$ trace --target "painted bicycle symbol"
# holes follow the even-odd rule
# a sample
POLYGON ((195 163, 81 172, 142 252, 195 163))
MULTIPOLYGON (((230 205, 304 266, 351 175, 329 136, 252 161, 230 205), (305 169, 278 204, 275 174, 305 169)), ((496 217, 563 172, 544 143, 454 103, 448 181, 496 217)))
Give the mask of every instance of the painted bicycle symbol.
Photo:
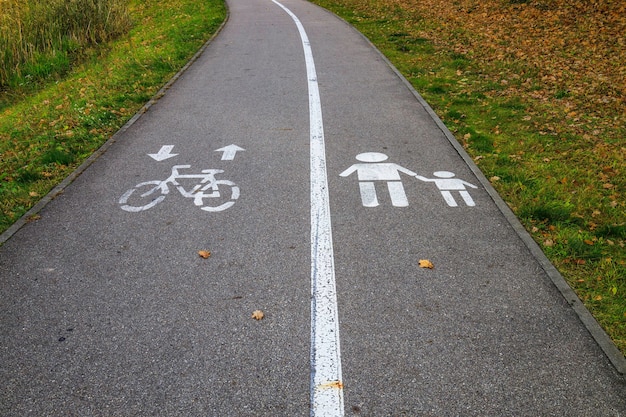
POLYGON ((155 180, 143 182, 128 190, 120 197, 119 202, 121 209, 131 212, 138 212, 147 210, 162 202, 170 191, 170 186, 175 187, 184 197, 193 199, 195 205, 208 212, 217 212, 225 210, 234 205, 240 194, 239 186, 228 180, 219 180, 214 177, 225 171, 218 169, 204 169, 198 174, 180 174, 179 170, 191 168, 191 165, 176 165, 172 167, 171 175, 163 181, 155 180), (196 179, 201 180, 189 189, 178 183, 182 179, 196 179))

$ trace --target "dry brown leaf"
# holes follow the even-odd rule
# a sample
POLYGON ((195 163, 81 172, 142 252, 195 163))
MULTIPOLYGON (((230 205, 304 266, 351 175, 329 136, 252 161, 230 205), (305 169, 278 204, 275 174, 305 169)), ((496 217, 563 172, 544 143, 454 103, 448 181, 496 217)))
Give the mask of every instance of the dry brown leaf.
POLYGON ((427 260, 419 260, 419 267, 424 268, 432 269, 434 268, 434 264, 431 261, 427 260))
POLYGON ((255 310, 252 314, 252 318, 258 321, 264 318, 264 313, 260 310, 255 310))
POLYGON ((203 258, 206 259, 210 257, 211 255, 212 254, 208 251, 204 250, 200 250, 199 252, 198 250, 198 255, 203 258))

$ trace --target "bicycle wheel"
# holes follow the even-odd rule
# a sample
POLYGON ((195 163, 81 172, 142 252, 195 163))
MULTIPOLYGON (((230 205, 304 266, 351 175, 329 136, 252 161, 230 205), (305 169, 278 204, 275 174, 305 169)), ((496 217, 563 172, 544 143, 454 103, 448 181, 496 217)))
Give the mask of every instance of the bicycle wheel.
POLYGON ((218 180, 213 183, 214 187, 222 186, 218 193, 204 194, 202 200, 202 202, 206 204, 201 207, 202 210, 210 212, 219 212, 227 209, 231 207, 239 197, 240 193, 239 187, 231 181, 227 180, 218 180), (208 202, 204 200, 208 198, 208 202), (214 203, 210 205, 206 203, 214 203))
POLYGON ((162 201, 169 191, 167 187, 161 187, 161 181, 155 180, 138 184, 133 188, 128 190, 120 197, 119 202, 121 209, 131 212, 138 212, 150 209, 151 208, 162 201), (156 198, 153 198, 153 194, 161 192, 156 198))

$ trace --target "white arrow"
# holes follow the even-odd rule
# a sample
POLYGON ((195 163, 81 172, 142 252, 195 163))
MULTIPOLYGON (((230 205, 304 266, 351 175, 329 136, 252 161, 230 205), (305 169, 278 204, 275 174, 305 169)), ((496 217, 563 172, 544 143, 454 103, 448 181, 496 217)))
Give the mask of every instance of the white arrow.
POLYGON ((163 145, 157 154, 148 154, 150 157, 157 161, 162 161, 167 159, 179 155, 170 153, 175 145, 163 145))
POLYGON ((244 151, 246 150, 236 145, 233 144, 228 146, 215 150, 215 152, 223 152, 223 154, 221 160, 234 160, 234 159, 236 152, 240 151, 244 151))

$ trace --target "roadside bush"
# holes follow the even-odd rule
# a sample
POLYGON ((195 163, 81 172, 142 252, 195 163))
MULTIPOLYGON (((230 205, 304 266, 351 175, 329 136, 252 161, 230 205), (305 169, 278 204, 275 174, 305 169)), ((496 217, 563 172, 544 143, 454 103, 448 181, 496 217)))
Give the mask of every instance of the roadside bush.
POLYGON ((108 41, 126 32, 130 27, 130 20, 127 10, 127 0, 0 0, 0 89, 4 89, 23 80, 44 78, 55 72, 61 72, 69 67, 71 61, 70 57, 74 56, 84 47, 108 41))

